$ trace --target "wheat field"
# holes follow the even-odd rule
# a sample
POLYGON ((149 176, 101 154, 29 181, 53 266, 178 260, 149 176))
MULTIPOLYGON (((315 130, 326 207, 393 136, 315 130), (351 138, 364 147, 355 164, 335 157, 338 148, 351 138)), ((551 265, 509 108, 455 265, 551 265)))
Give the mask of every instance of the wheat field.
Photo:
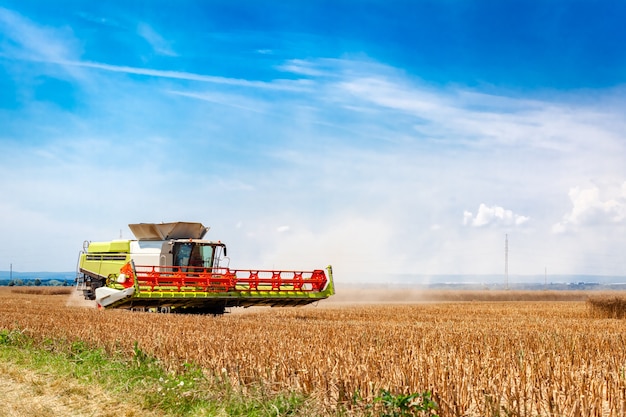
POLYGON ((405 299, 392 303, 324 302, 304 308, 266 308, 242 310, 220 317, 147 313, 87 308, 74 301, 74 295, 16 292, 5 288, 0 290, 0 329, 20 329, 36 340, 81 340, 91 345, 132 356, 135 344, 174 371, 189 363, 199 365, 207 376, 227 379, 244 392, 247 385, 260 383, 275 390, 294 390, 311 396, 328 415, 342 408, 346 414, 359 412, 356 397, 365 402, 374 398, 382 388, 398 393, 431 391, 442 416, 626 416, 626 321, 600 315, 579 291, 572 295, 534 296, 530 293, 513 296, 509 292, 506 301, 484 301, 475 293, 464 298, 456 293, 451 301, 415 302, 405 299))

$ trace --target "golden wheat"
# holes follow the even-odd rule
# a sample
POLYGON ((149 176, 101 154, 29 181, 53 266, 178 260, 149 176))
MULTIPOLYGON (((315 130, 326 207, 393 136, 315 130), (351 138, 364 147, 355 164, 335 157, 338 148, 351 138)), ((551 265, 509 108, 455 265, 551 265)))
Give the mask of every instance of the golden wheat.
POLYGON ((19 287, 14 287, 9 290, 13 293, 22 294, 48 295, 69 295, 76 290, 72 287, 57 287, 59 286, 43 287, 39 286, 31 287, 17 286, 19 287))
POLYGON ((221 317, 170 315, 67 307, 61 298, 0 291, 0 329, 20 328, 38 340, 52 339, 79 340, 113 351, 122 351, 132 356, 135 341, 143 351, 160 359, 167 366, 175 369, 186 363, 198 364, 210 377, 226 378, 244 390, 248 384, 262 383, 277 390, 297 390, 312 396, 329 410, 340 405, 349 409, 356 393, 367 401, 375 397, 382 387, 398 393, 431 391, 442 416, 626 416, 626 329, 623 321, 596 317, 591 314, 584 301, 556 302, 462 302, 349 306, 334 307, 330 304, 317 307, 249 310, 221 317))
POLYGON ((609 295, 606 294, 602 295, 598 295, 590 296, 587 302, 594 317, 603 318, 617 318, 621 319, 626 317, 626 297, 618 295, 609 295))

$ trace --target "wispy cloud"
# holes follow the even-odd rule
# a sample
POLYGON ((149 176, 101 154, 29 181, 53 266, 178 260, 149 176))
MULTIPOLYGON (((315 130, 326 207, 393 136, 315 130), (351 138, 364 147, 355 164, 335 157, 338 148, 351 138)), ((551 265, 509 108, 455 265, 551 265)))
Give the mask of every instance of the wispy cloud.
POLYGON ((149 43, 155 52, 160 55, 174 57, 178 55, 173 49, 171 43, 164 38, 158 33, 148 24, 143 22, 138 24, 137 29, 138 34, 149 43))
POLYGON ((253 88, 276 90, 301 91, 306 84, 299 82, 295 82, 288 80, 278 80, 273 82, 269 82, 213 76, 186 72, 124 66, 112 65, 103 63, 83 61, 59 61, 49 61, 52 63, 70 67, 79 67, 132 75, 140 75, 150 77, 163 78, 177 80, 196 81, 206 83, 253 88))
POLYGON ((0 7, 0 32, 4 34, 6 40, 0 44, 0 50, 4 56, 18 59, 52 61, 66 60, 76 58, 79 45, 69 28, 50 28, 36 24, 28 19, 10 10, 0 7))
POLYGON ((101 26, 106 27, 114 28, 118 28, 123 27, 121 23, 114 19, 100 15, 84 11, 80 11, 75 14, 87 22, 101 26))
MULTIPOLYGON (((164 70, 118 65, 80 60, 81 52, 80 43, 74 36, 70 29, 49 28, 35 23, 8 9, 0 8, 0 29, 10 42, 4 42, 0 44, 0 54, 10 59, 52 64, 71 71, 76 68, 81 68, 167 79, 192 81, 249 88, 295 91, 302 91, 306 86, 306 82, 286 80, 276 80, 269 82, 214 76, 181 71, 164 70)), ((137 30, 140 36, 144 38, 158 54, 170 56, 177 56, 166 41, 146 23, 140 23, 137 30)))

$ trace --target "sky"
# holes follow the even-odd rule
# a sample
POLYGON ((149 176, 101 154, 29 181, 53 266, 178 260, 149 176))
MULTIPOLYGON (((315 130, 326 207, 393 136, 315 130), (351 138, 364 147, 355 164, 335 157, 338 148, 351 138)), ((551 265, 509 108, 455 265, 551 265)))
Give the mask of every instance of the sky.
POLYGON ((0 270, 31 271, 73 271, 83 242, 133 238, 128 223, 197 221, 211 227, 207 238, 228 244, 231 268, 318 269, 332 263, 337 282, 381 281, 389 274, 505 274, 557 274, 626 275, 626 24, 626 3, 620 1, 352 0, 273 2, 249 1, 70 1, 0 0, 0 253, 0 270))

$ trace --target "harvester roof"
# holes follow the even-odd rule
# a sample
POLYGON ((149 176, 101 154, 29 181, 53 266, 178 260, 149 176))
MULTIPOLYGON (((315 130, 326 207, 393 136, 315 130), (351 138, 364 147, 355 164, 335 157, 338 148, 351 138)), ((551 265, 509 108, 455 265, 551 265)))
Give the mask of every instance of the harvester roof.
POLYGON ((129 224, 129 228, 138 240, 145 240, 160 241, 176 239, 202 239, 209 229, 201 223, 191 222, 173 222, 169 223, 149 223, 129 224))

